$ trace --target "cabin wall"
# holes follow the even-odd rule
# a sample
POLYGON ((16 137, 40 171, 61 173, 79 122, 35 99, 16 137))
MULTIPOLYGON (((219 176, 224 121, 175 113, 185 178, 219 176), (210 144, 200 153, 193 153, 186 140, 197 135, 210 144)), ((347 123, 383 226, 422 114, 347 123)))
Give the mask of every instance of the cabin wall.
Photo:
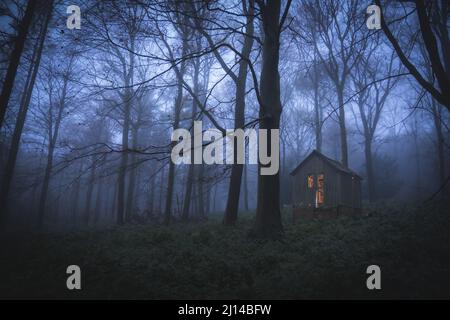
POLYGON ((339 204, 355 208, 361 208, 361 185, 360 180, 349 175, 343 173, 339 173, 340 186, 339 199, 339 204))

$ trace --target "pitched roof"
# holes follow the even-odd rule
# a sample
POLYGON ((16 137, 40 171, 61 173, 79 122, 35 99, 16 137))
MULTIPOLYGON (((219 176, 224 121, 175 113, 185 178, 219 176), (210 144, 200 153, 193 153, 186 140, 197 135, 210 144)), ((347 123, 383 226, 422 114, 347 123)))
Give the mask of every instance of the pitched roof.
POLYGON ((313 150, 294 170, 289 174, 294 175, 295 175, 305 162, 306 163, 312 156, 316 155, 324 161, 337 170, 353 176, 355 176, 360 179, 362 179, 358 174, 350 169, 339 162, 330 158, 327 157, 320 152, 316 150, 313 150))

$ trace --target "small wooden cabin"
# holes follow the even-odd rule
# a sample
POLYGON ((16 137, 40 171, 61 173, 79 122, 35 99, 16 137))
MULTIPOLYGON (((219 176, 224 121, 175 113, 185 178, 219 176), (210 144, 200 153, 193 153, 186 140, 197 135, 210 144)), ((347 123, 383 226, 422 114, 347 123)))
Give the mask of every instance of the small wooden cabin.
POLYGON ((359 213, 361 210, 361 182, 362 178, 357 174, 337 161, 329 158, 314 149, 291 173, 293 180, 293 215, 294 221, 301 217, 307 218, 312 217, 332 217, 344 213, 359 213))

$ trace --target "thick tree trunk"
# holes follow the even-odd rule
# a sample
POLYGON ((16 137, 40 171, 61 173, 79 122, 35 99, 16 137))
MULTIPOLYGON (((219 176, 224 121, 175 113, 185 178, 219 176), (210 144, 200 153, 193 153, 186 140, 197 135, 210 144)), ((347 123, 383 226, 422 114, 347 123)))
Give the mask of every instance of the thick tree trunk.
MULTIPOLYGON (((264 34, 264 38, 262 52, 262 67, 260 79, 260 125, 260 129, 267 129, 268 145, 267 149, 270 154, 272 152, 270 144, 272 134, 270 129, 279 129, 281 113, 282 111, 280 97, 279 56, 279 49, 280 45, 279 41, 280 33, 279 21, 280 9, 280 1, 276 0, 272 0, 267 2, 263 10, 262 15, 264 34)), ((271 238, 280 236, 283 230, 281 221, 280 202, 280 179, 279 172, 273 175, 261 175, 261 169, 262 165, 258 163, 258 185, 257 200, 256 219, 253 233, 256 237, 271 238)))
POLYGON ((243 169, 243 164, 234 164, 232 167, 231 172, 229 188, 228 196, 226 206, 224 219, 223 224, 231 226, 236 224, 238 212, 241 184, 241 180, 243 169))
POLYGON ((13 87, 19 64, 22 54, 25 42, 27 37, 28 31, 32 21, 37 1, 28 1, 24 16, 19 26, 18 34, 15 43, 14 48, 11 54, 8 67, 5 78, 3 84, 2 91, 0 95, 0 130, 2 127, 3 123, 6 112, 13 87))

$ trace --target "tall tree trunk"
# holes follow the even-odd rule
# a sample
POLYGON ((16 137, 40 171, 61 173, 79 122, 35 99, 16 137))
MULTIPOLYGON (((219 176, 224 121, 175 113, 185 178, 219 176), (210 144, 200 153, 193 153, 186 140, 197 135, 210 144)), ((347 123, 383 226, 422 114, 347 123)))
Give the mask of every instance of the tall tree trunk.
MULTIPOLYGON (((62 91, 58 106, 59 108, 57 116, 55 120, 54 129, 50 124, 49 131, 49 147, 48 152, 47 163, 45 171, 43 184, 41 192, 38 214, 38 228, 42 228, 43 226, 45 215, 46 202, 51 173, 53 168, 53 161, 54 151, 58 137, 61 122, 66 101, 68 79, 67 75, 64 79, 62 91)), ((52 103, 50 98, 49 111, 49 115, 51 118, 51 113, 52 103)))
POLYGON ((119 170, 118 179, 117 209, 117 224, 120 225, 124 224, 125 196, 126 171, 128 163, 128 140, 129 122, 130 110, 129 106, 126 106, 124 122, 122 133, 122 152, 119 170))
MULTIPOLYGON (((235 95, 236 101, 234 118, 235 116, 234 125, 235 129, 242 128, 245 124, 245 108, 246 86, 248 71, 248 61, 253 44, 253 39, 254 29, 253 22, 254 4, 249 2, 249 14, 247 19, 246 34, 241 54, 241 59, 239 66, 238 77, 236 83, 236 90, 235 95)), ((225 212, 224 221, 224 225, 234 226, 237 220, 243 168, 243 164, 237 164, 237 148, 234 149, 234 164, 232 165, 228 195, 225 212)))
POLYGON ((444 139, 444 135, 442 129, 442 118, 441 107, 436 102, 432 97, 432 108, 436 134, 437 149, 439 168, 438 172, 439 180, 439 186, 444 185, 446 177, 445 172, 446 174, 445 162, 444 139))
POLYGON ((421 176, 420 150, 419 145, 419 137, 417 120, 417 116, 414 118, 413 137, 415 154, 414 155, 415 162, 416 176, 416 195, 419 200, 421 196, 422 183, 421 176))
POLYGON ((322 152, 322 126, 321 107, 319 103, 319 93, 318 74, 317 67, 315 64, 314 69, 313 85, 314 87, 314 114, 315 138, 316 150, 320 152, 322 152))
POLYGON ((125 199, 126 179, 126 175, 128 163, 130 121, 130 117, 132 105, 132 101, 134 96, 133 91, 135 59, 134 53, 135 41, 135 35, 131 35, 130 40, 129 65, 127 70, 126 64, 122 65, 125 71, 123 75, 125 84, 124 113, 124 119, 122 131, 122 151, 121 161, 118 178, 117 219, 117 225, 123 225, 125 221, 125 199))
POLYGON ((368 193, 369 201, 372 202, 376 199, 375 183, 374 178, 373 167, 372 146, 372 139, 371 137, 366 135, 365 140, 365 157, 366 169, 367 177, 368 193))
POLYGON ((50 145, 48 152, 47 160, 41 193, 39 202, 38 217, 38 226, 40 229, 43 227, 44 217, 44 212, 46 208, 46 203, 48 190, 50 179, 50 177, 53 165, 53 158, 54 146, 50 145))
POLYGON ((189 214, 191 206, 191 201, 193 185, 194 175, 194 170, 195 166, 196 165, 193 164, 189 165, 188 172, 186 180, 186 190, 184 196, 183 206, 182 213, 182 220, 187 221, 189 218, 189 214))
POLYGON ((151 177, 150 184, 150 188, 148 198, 147 207, 149 217, 154 215, 154 210, 155 192, 155 185, 156 175, 154 175, 151 177))
MULTIPOLYGON (((171 219, 173 200, 173 196, 175 173, 175 164, 171 161, 169 161, 168 178, 167 190, 165 206, 164 213, 164 224, 169 225, 171 219)), ((175 130, 179 128, 180 122, 180 115, 182 107, 183 99, 183 79, 185 74, 186 68, 186 62, 183 60, 180 67, 179 77, 177 80, 177 96, 175 100, 174 111, 174 120, 173 129, 175 130)), ((187 53, 188 45, 186 37, 183 37, 183 43, 182 54, 183 56, 187 53)), ((176 145, 176 142, 172 142, 172 147, 176 145)))
POLYGON ((244 173, 243 171, 244 177, 243 181, 244 193, 244 207, 245 211, 249 211, 248 191, 248 166, 244 166, 244 173))
POLYGON ((86 196, 83 220, 84 225, 88 226, 89 225, 91 206, 92 195, 94 190, 95 181, 96 175, 96 171, 97 161, 93 156, 91 165, 89 178, 87 191, 86 196))
MULTIPOLYGON (((280 97, 279 57, 280 37, 280 28, 279 24, 280 8, 280 0, 268 0, 262 9, 262 18, 264 33, 264 37, 262 51, 262 68, 260 78, 260 129, 267 129, 268 146, 267 147, 268 153, 272 153, 271 146, 272 134, 271 129, 279 129, 281 113, 282 111, 280 97)), ((262 164, 258 163, 258 181, 257 204, 255 225, 253 231, 254 235, 258 237, 269 238, 278 237, 283 231, 280 208, 280 179, 279 172, 273 175, 261 175, 262 164)))
POLYGON ((0 228, 3 228, 6 219, 7 211, 7 204, 12 180, 14 172, 22 133, 26 118, 27 113, 39 67, 44 44, 50 19, 52 14, 52 3, 42 26, 36 47, 31 60, 24 92, 22 96, 18 115, 16 121, 10 148, 2 182, 0 198, 0 228))
POLYGON ((94 212, 94 216, 93 223, 95 227, 98 223, 100 217, 100 213, 102 208, 102 194, 104 189, 103 187, 104 183, 101 182, 103 181, 99 179, 98 183, 97 184, 97 189, 95 203, 94 212))
POLYGON ((348 154, 347 135, 345 119, 344 100, 344 95, 343 91, 344 91, 343 85, 337 85, 337 91, 339 107, 339 117, 340 139, 341 159, 341 163, 346 167, 348 167, 348 154))
MULTIPOLYGON (((164 186, 165 166, 163 166, 160 173, 159 177, 160 185, 159 194, 158 209, 158 213, 161 217, 162 215, 163 211, 164 191, 164 186)), ((170 160, 169 163, 171 162, 170 160)), ((169 216, 170 218, 170 213, 169 216)))
POLYGON ((22 54, 25 42, 27 37, 28 31, 32 21, 37 1, 29 1, 27 5, 23 19, 20 23, 18 32, 14 47, 9 60, 9 64, 3 84, 2 91, 0 95, 0 130, 2 127, 7 108, 14 84, 15 79, 22 54))
MULTIPOLYGON (((182 220, 189 220, 189 213, 191 205, 191 200, 194 180, 195 174, 195 169, 196 165, 193 163, 194 155, 194 138, 191 142, 191 156, 192 162, 189 166, 186 185, 186 189, 183 203, 182 220)), ((200 64, 200 60, 198 58, 194 61, 193 90, 194 94, 197 98, 199 95, 199 80, 200 64)), ((192 119, 191 124, 191 136, 195 135, 194 130, 194 122, 196 118, 197 114, 197 103, 195 99, 193 99, 192 104, 192 110, 191 115, 192 119)))
POLYGON ((116 222, 117 220, 117 206, 115 205, 117 202, 118 188, 118 184, 116 183, 114 183, 113 190, 113 197, 111 203, 111 214, 113 221, 115 217, 116 222))
MULTIPOLYGON (((136 155, 134 152, 131 156, 131 167, 129 176, 127 200, 125 217, 127 222, 130 222, 132 217, 133 211, 134 199, 134 195, 136 180, 136 175, 137 171, 136 164, 136 155)), ((137 148, 138 144, 138 123, 132 128, 132 147, 133 149, 137 148)))
POLYGON ((204 172, 204 165, 200 163, 199 167, 197 181, 197 185, 198 191, 197 189, 198 199, 198 214, 200 218, 200 220, 205 220, 205 211, 204 190, 204 176, 203 178, 204 172))
MULTIPOLYGON (((80 188, 80 180, 83 178, 80 176, 76 178, 74 194, 72 202, 73 203, 72 208, 72 226, 75 227, 77 223, 77 219, 78 209, 80 198, 79 200, 80 188)), ((80 161, 79 171, 78 169, 77 173, 79 173, 83 172, 83 162, 80 161)))

